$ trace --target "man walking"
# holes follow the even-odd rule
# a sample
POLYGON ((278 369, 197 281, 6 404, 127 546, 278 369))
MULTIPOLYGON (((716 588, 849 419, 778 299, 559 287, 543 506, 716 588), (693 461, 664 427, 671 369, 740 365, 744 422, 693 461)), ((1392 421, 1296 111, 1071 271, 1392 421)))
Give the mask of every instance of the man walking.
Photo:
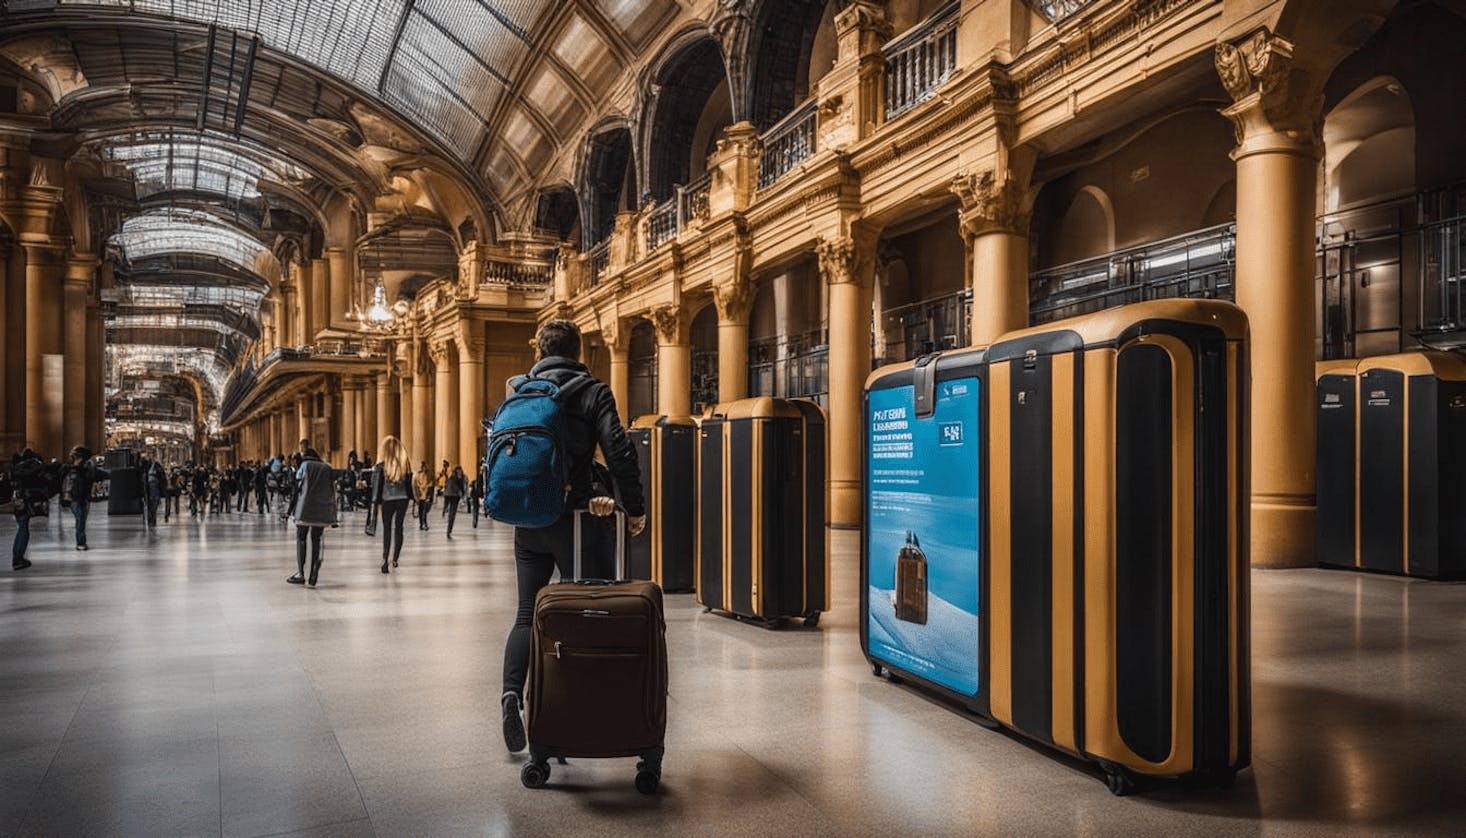
MULTIPOLYGON (((507 640, 504 658, 502 708, 505 743, 510 752, 519 752, 526 744, 521 701, 530 663, 531 624, 536 596, 557 568, 564 579, 573 579, 573 531, 575 511, 589 506, 602 517, 614 509, 608 497, 591 504, 592 465, 597 447, 601 450, 629 519, 629 533, 635 537, 647 523, 637 455, 622 426, 613 394, 607 385, 593 377, 580 361, 581 335, 574 322, 555 319, 542 326, 535 340, 539 359, 527 376, 519 376, 509 382, 515 390, 531 379, 547 380, 559 387, 561 406, 567 420, 562 441, 570 482, 562 516, 550 526, 539 528, 516 527, 514 539, 518 601, 516 620, 507 640)), ((606 527, 592 526, 583 529, 583 570, 588 577, 609 578, 614 574, 614 536, 606 527)))
POLYGON ((92 458, 92 451, 78 444, 70 452, 70 461, 62 480, 62 502, 69 504, 75 520, 75 550, 88 551, 86 528, 93 485, 98 481, 110 478, 110 473, 98 467, 92 458))

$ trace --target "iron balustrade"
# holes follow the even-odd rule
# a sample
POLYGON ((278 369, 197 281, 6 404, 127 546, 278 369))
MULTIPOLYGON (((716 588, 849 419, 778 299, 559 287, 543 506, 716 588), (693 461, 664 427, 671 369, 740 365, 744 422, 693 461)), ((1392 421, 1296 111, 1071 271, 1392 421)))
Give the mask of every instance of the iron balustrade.
POLYGON ((1093 0, 1028 0, 1029 4, 1047 19, 1052 22, 1056 22, 1081 10, 1093 0))
POLYGON ((692 181, 680 190, 680 205, 679 220, 681 225, 685 226, 695 219, 706 219, 709 214, 709 198, 711 179, 711 171, 692 181))
POLYGON ((491 259, 486 262, 484 279, 487 284, 505 286, 515 288, 542 288, 547 286, 553 281, 553 265, 549 263, 525 262, 497 259, 491 259))
POLYGON ((889 120, 931 99, 936 91, 950 79, 956 68, 958 15, 959 3, 951 3, 923 23, 885 46, 885 117, 889 120))
POLYGON ((972 290, 962 290, 941 297, 888 309, 882 313, 882 329, 886 346, 876 346, 876 360, 878 364, 906 361, 933 352, 965 347, 970 343, 972 290), (890 351, 896 346, 900 347, 899 358, 890 351))
POLYGON ((587 274, 589 287, 595 288, 609 272, 610 254, 610 243, 608 239, 597 244, 587 252, 587 274))
POLYGON ((802 163, 812 157, 815 151, 815 130, 817 107, 816 100, 810 99, 778 122, 761 136, 763 150, 759 164, 758 185, 760 189, 768 187, 802 163))
POLYGON ((679 230, 678 206, 679 202, 678 197, 674 195, 654 207, 649 215, 646 230, 646 245, 648 253, 654 251, 663 244, 675 238, 679 230))
POLYGON ((1030 277, 1031 294, 1030 323, 1040 324, 1136 302, 1170 298, 1234 299, 1236 225, 1225 224, 1033 273, 1030 277))
POLYGON ((749 395, 754 396, 773 396, 785 398, 808 398, 827 406, 829 385, 828 368, 829 349, 826 332, 821 329, 798 334, 753 340, 749 344, 749 395))

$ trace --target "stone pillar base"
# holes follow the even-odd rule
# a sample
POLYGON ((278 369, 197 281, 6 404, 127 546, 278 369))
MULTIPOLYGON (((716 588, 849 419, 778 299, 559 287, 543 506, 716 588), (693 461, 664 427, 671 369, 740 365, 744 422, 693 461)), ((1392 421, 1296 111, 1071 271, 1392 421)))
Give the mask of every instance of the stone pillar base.
POLYGON ((1316 508, 1311 498, 1274 498, 1266 500, 1254 499, 1251 508, 1251 565, 1258 568, 1294 568, 1315 566, 1315 530, 1316 508))

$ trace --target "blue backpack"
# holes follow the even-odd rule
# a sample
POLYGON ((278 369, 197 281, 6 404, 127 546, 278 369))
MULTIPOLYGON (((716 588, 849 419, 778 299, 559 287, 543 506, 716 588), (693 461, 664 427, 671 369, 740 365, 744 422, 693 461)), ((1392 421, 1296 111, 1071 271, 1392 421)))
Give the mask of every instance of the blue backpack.
POLYGON ((517 384, 514 394, 501 405, 494 417, 485 460, 485 511, 493 520, 519 527, 540 528, 553 524, 563 516, 571 481, 570 466, 564 442, 564 428, 567 418, 562 399, 573 382, 563 389, 547 379, 529 378, 517 384))

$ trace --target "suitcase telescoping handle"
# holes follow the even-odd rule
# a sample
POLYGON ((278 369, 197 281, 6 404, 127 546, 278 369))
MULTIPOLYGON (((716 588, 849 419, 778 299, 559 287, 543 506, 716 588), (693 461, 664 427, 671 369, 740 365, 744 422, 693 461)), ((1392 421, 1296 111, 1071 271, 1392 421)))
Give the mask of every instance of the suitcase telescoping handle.
POLYGON ((625 539, 627 523, 627 516, 625 511, 618 503, 613 514, 615 520, 616 542, 616 559, 615 580, 587 580, 583 578, 582 555, 583 551, 582 526, 582 517, 590 513, 585 509, 576 509, 573 515, 573 581, 613 581, 626 578, 625 539))

